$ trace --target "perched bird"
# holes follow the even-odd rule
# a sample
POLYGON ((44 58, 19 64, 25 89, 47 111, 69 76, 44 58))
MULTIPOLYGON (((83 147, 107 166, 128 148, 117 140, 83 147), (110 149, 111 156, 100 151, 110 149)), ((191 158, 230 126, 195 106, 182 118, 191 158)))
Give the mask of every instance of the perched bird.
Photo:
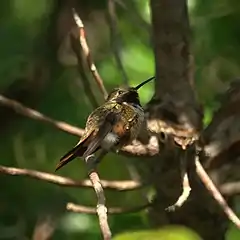
POLYGON ((77 157, 82 157, 85 159, 100 149, 103 151, 107 152, 114 148, 118 149, 128 144, 137 137, 144 121, 144 111, 139 100, 138 89, 155 78, 156 77, 151 77, 135 87, 123 88, 114 88, 109 94, 104 104, 94 110, 89 116, 86 123, 85 131, 82 137, 75 147, 68 152, 61 158, 59 163, 56 168, 56 171, 77 157))

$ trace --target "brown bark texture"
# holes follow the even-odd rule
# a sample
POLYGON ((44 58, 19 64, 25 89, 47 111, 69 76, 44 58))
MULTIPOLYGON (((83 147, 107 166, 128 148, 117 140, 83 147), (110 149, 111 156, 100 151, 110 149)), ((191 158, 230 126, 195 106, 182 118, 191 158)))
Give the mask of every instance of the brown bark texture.
MULTIPOLYGON (((204 240, 213 239, 224 239, 229 222, 217 203, 203 185, 196 173, 194 162, 196 144, 202 146, 203 150, 200 156, 200 160, 214 182, 218 186, 231 180, 238 180, 237 172, 240 168, 237 158, 239 151, 238 141, 239 135, 239 113, 238 102, 240 98, 240 83, 236 80, 232 85, 226 96, 222 98, 222 106, 215 114, 211 123, 206 129, 202 129, 202 110, 194 91, 193 81, 191 73, 192 69, 192 59, 190 51, 190 30, 186 0, 150 0, 152 16, 153 44, 154 45, 156 74, 155 95, 148 104, 146 111, 149 119, 148 127, 158 138, 160 146, 160 154, 149 159, 147 164, 149 169, 148 181, 153 183, 156 191, 153 208, 149 211, 149 218, 154 228, 170 224, 182 224, 195 230, 204 240), (192 189, 189 199, 182 207, 173 212, 169 212, 164 209, 174 203, 181 193, 181 184, 180 161, 185 158, 187 162, 187 169, 190 179, 190 184, 192 189), (186 151, 179 146, 186 147, 186 151)), ((233 196, 227 199, 231 207, 233 196)))

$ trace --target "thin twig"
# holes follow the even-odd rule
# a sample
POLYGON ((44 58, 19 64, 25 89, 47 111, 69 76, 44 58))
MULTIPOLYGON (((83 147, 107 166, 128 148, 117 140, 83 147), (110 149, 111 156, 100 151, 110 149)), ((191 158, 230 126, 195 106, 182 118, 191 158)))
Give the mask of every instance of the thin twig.
POLYGON ((83 63, 82 55, 80 54, 81 48, 80 48, 77 40, 71 34, 71 44, 72 48, 76 55, 78 64, 77 63, 78 71, 82 79, 82 81, 86 94, 86 95, 89 99, 90 103, 92 104, 93 108, 97 108, 98 106, 98 104, 94 94, 91 87, 90 86, 90 82, 84 68, 83 63))
POLYGON ((87 43, 86 37, 86 33, 84 27, 84 25, 81 19, 75 10, 74 8, 73 11, 73 16, 76 23, 79 29, 79 36, 80 44, 87 62, 89 68, 92 74, 92 75, 100 89, 106 100, 108 94, 104 86, 103 81, 100 76, 96 67, 92 59, 90 52, 90 50, 87 43))
POLYGON ((121 48, 120 40, 121 42, 120 35, 118 29, 117 19, 115 5, 115 1, 113 0, 108 0, 108 5, 107 18, 109 26, 110 31, 111 41, 112 48, 117 66, 122 75, 123 81, 125 85, 129 85, 129 79, 123 65, 121 57, 121 51, 120 46, 121 48))
POLYGON ((4 105, 13 109, 18 113, 30 118, 49 124, 56 128, 61 130, 61 131, 69 133, 76 136, 80 137, 83 135, 84 131, 83 129, 75 127, 75 126, 66 123, 66 122, 54 120, 39 112, 33 109, 26 107, 20 103, 14 100, 7 98, 2 95, 0 95, 0 104, 4 105))
MULTIPOLYGON (((0 165, 0 174, 10 175, 17 176, 24 176, 36 179, 41 180, 54 184, 59 185, 65 187, 77 187, 88 188, 92 187, 90 180, 87 180, 77 181, 70 178, 60 176, 53 174, 38 171, 34 170, 18 168, 11 167, 7 167, 0 165)), ((139 182, 134 181, 130 180, 122 181, 115 181, 101 180, 101 183, 104 188, 108 190, 125 191, 134 190, 139 188, 142 187, 141 183, 139 182)))
MULTIPOLYGON (((133 213, 141 211, 146 209, 150 207, 151 207, 152 204, 151 203, 147 203, 136 207, 128 208, 121 208, 117 207, 113 208, 108 208, 108 213, 111 214, 122 214, 133 213)), ((87 207, 85 206, 72 203, 68 203, 67 206, 67 210, 77 213, 95 214, 96 214, 96 209, 92 207, 87 207)))
POLYGON ((171 211, 175 211, 177 207, 178 208, 179 208, 185 203, 189 196, 191 191, 191 187, 190 186, 187 172, 185 172, 183 177, 182 184, 182 192, 178 199, 177 200, 174 204, 166 208, 168 209, 165 210, 171 211))
POLYGON ((181 181, 182 179, 182 192, 181 194, 175 203, 167 208, 166 210, 171 211, 175 211, 177 207, 178 208, 179 208, 185 203, 189 196, 191 191, 191 189, 188 176, 187 169, 187 151, 184 150, 183 156, 181 156, 180 161, 181 181))
POLYGON ((104 240, 110 240, 112 235, 111 232, 108 222, 107 209, 105 205, 106 200, 105 199, 104 191, 102 187, 101 182, 96 169, 96 160, 94 156, 95 155, 91 155, 87 157, 86 157, 85 161, 88 168, 88 172, 89 178, 91 182, 95 192, 97 196, 97 206, 96 210, 99 220, 100 227, 104 240))
POLYGON ((205 186, 211 193, 214 198, 218 203, 225 213, 229 219, 230 220, 240 229, 240 220, 233 211, 228 205, 224 198, 223 198, 221 194, 216 187, 206 172, 199 161, 199 157, 197 154, 195 160, 196 167, 196 171, 199 177, 202 181, 205 186))

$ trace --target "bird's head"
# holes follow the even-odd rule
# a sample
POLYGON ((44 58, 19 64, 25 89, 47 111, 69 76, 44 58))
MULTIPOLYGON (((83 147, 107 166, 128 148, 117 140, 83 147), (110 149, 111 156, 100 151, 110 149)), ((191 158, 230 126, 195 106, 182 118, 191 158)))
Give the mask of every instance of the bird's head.
POLYGON ((106 101, 109 101, 121 103, 125 102, 128 103, 141 105, 140 104, 138 92, 138 88, 139 89, 144 85, 149 82, 153 80, 156 77, 152 77, 144 81, 135 87, 121 88, 116 88, 114 89, 110 92, 106 101))

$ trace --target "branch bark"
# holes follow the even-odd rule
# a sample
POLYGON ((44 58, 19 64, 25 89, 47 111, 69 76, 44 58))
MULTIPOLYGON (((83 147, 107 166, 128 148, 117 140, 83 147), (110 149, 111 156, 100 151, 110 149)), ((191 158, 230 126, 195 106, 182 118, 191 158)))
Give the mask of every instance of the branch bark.
POLYGON ((94 156, 95 155, 91 155, 86 157, 85 161, 88 168, 88 172, 89 178, 91 182, 97 197, 97 204, 96 211, 99 219, 99 223, 100 227, 103 237, 104 240, 111 240, 112 238, 112 234, 109 226, 108 219, 105 196, 99 176, 97 172, 96 165, 96 160, 94 156))
MULTIPOLYGON (((116 208, 111 207, 108 209, 108 213, 111 214, 122 214, 133 213, 141 211, 146 209, 152 206, 152 204, 151 203, 147 203, 142 205, 129 208, 124 208, 114 207, 116 208)), ((83 213, 92 214, 96 214, 96 209, 91 207, 88 207, 73 203, 68 203, 67 206, 67 210, 70 211, 77 213, 83 213)))
POLYGON ((86 33, 84 27, 84 25, 81 19, 75 10, 74 8, 73 10, 73 16, 77 26, 79 29, 79 33, 80 43, 84 54, 89 68, 97 84, 105 99, 106 99, 108 94, 103 83, 103 81, 100 75, 99 74, 97 69, 92 59, 90 52, 90 50, 87 43, 86 37, 86 33))
POLYGON ((76 136, 81 137, 83 134, 84 130, 73 126, 71 125, 66 123, 66 122, 54 120, 43 114, 33 109, 26 107, 20 103, 14 100, 7 98, 2 95, 0 95, 0 104, 1 104, 8 107, 13 109, 16 112, 22 115, 30 118, 36 120, 46 123, 64 132, 66 132, 76 136))
MULTIPOLYGON (((39 171, 27 169, 8 167, 0 165, 0 174, 10 175, 15 176, 24 176, 44 181, 61 186, 65 187, 88 188, 92 187, 92 183, 88 180, 77 181, 70 178, 59 176, 57 175, 39 171)), ((125 191, 129 191, 138 189, 144 186, 139 182, 134 181, 130 180, 120 181, 115 181, 101 180, 102 187, 108 190, 125 191)))

